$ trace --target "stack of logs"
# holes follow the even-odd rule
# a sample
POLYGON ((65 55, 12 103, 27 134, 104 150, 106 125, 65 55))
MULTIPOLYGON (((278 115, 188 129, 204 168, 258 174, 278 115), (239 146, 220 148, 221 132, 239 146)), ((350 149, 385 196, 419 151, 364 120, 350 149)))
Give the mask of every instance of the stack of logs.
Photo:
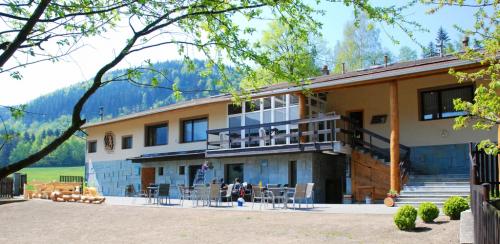
POLYGON ((105 201, 105 197, 101 196, 98 195, 96 189, 92 187, 90 187, 85 189, 83 194, 80 194, 78 189, 74 192, 68 191, 59 191, 57 190, 51 193, 50 198, 52 201, 59 202, 70 202, 89 203, 100 204, 104 202, 105 201))

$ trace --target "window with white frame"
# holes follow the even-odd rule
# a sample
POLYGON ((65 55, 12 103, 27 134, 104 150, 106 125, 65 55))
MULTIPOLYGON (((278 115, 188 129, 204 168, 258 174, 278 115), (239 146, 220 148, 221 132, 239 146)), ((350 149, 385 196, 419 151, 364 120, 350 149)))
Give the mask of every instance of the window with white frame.
MULTIPOLYGON (((238 141, 236 142, 232 141, 230 147, 235 148, 251 147, 269 145, 277 145, 295 143, 299 142, 296 137, 281 137, 273 138, 271 141, 259 140, 259 128, 245 129, 241 129, 241 126, 255 125, 276 122, 299 119, 299 97, 290 93, 285 95, 279 95, 268 97, 255 99, 245 102, 240 105, 228 104, 228 125, 231 138, 241 138, 243 142, 238 141)), ((308 116, 314 116, 325 113, 326 105, 326 94, 316 94, 307 99, 308 116)), ((278 126, 273 126, 270 133, 274 135, 283 135, 292 133, 298 131, 298 125, 282 125, 278 126)), ((327 128, 326 121, 325 124, 316 125, 320 129, 327 128)), ((323 140, 327 140, 326 134, 319 137, 323 140)))

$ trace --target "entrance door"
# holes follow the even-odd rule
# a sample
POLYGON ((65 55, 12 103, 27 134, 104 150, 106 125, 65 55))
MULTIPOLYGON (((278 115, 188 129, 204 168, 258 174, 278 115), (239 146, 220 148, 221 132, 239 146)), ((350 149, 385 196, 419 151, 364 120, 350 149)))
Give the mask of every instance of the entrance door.
POLYGON ((341 203, 342 201, 342 179, 340 178, 331 178, 325 180, 325 203, 341 203))
POLYGON ((195 179, 198 171, 201 170, 202 165, 190 165, 189 168, 189 181, 188 179, 189 186, 192 186, 195 179))
POLYGON ((148 186, 155 183, 155 168, 141 168, 141 189, 144 191, 146 191, 148 186))
MULTIPOLYGON (((353 124, 350 125, 350 130, 352 130, 355 128, 353 127, 363 128, 364 121, 363 120, 363 111, 353 111, 348 113, 348 117, 353 121, 353 124)), ((355 139, 359 141, 362 141, 363 139, 363 133, 361 133, 357 132, 355 135, 355 139)), ((352 140, 351 142, 351 146, 353 144, 352 140)))

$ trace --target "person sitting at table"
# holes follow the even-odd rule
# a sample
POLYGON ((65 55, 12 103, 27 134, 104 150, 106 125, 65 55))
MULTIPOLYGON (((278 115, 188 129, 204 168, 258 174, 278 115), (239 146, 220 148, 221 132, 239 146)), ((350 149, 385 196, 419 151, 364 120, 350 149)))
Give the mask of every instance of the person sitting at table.
POLYGON ((239 179, 240 178, 236 178, 234 183, 232 193, 231 191, 232 196, 238 198, 240 195, 240 190, 242 189, 242 185, 239 179))
POLYGON ((224 183, 224 179, 222 178, 220 178, 219 182, 221 185, 221 189, 223 190, 227 190, 228 186, 224 183))

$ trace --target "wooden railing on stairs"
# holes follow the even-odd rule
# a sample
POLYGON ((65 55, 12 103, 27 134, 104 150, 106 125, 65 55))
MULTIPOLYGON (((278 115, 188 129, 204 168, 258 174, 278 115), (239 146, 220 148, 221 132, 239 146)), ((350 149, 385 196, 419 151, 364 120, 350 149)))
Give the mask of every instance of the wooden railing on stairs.
MULTIPOLYGON (((388 148, 390 144, 390 139, 366 129, 358 127, 356 122, 349 118, 342 115, 341 119, 346 122, 342 131, 347 135, 351 135, 351 140, 353 147, 359 147, 367 151, 371 154, 379 158, 382 158, 388 161, 390 160, 390 151, 383 146, 381 145, 387 145, 388 148)), ((410 147, 406 146, 402 144, 399 144, 400 156, 400 180, 401 184, 407 183, 406 182, 410 173, 411 167, 410 155, 411 151, 410 147)))

